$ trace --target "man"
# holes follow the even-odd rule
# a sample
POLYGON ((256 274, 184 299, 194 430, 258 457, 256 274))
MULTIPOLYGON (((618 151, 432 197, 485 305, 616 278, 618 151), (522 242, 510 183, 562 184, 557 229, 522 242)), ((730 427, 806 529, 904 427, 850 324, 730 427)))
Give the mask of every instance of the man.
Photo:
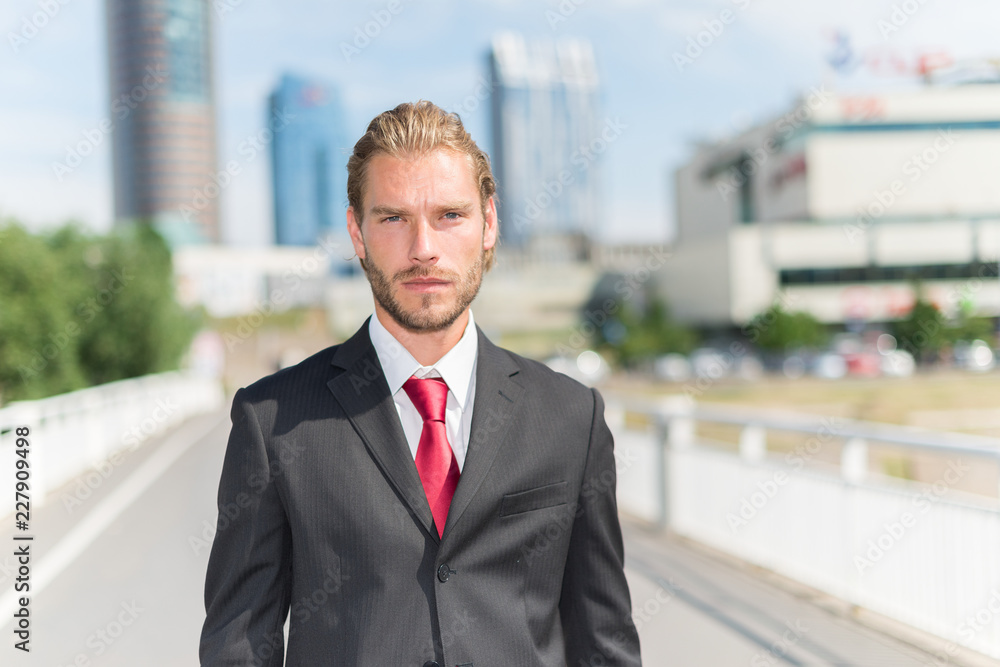
POLYGON ((563 376, 493 345, 476 327, 469 307, 492 260, 498 233, 494 183, 487 158, 464 129, 459 118, 427 102, 401 105, 374 118, 348 162, 348 231, 372 287, 376 312, 351 339, 239 391, 233 401, 233 424, 219 490, 220 522, 208 566, 201 665, 439 667, 640 665, 639 650, 623 568, 623 545, 616 511, 613 445, 599 394, 563 376), (287 653, 282 630, 289 616, 287 653))

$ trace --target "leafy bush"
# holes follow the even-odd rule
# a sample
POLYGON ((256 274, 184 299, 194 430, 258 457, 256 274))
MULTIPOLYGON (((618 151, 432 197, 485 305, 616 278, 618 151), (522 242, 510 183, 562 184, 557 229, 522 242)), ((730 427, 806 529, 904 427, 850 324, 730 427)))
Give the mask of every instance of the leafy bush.
POLYGON ((755 317, 743 330, 759 348, 772 352, 781 352, 802 347, 819 348, 827 342, 828 334, 826 327, 810 314, 803 312, 786 312, 779 303, 755 317))
POLYGON ((687 354, 698 345, 698 336, 694 331, 676 322, 672 317, 667 302, 652 290, 647 290, 641 297, 628 301, 622 299, 616 300, 612 308, 606 310, 611 314, 603 325, 596 329, 594 345, 611 352, 621 364, 628 366, 669 353, 687 354))
POLYGON ((43 397, 88 386, 177 368, 199 324, 196 317, 183 311, 175 301, 170 250, 160 236, 147 224, 117 230, 105 236, 90 235, 71 225, 48 235, 33 235, 14 223, 0 227, 0 401, 43 397))

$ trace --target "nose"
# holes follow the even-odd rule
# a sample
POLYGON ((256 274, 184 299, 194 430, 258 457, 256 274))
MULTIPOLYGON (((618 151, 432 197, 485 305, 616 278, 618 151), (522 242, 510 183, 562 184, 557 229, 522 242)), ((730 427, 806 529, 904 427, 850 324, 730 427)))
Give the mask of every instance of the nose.
POLYGON ((419 218, 414 222, 413 233, 410 249, 410 259, 412 263, 419 264, 434 264, 438 259, 438 251, 435 237, 436 233, 429 221, 424 218, 419 218))

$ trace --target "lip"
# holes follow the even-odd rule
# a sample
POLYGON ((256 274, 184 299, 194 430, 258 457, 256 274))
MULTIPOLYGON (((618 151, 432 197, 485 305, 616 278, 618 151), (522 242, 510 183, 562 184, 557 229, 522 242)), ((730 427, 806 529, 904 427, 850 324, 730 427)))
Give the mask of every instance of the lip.
POLYGON ((405 288, 415 291, 433 291, 446 288, 451 285, 450 281, 434 278, 415 278, 402 283, 405 288))

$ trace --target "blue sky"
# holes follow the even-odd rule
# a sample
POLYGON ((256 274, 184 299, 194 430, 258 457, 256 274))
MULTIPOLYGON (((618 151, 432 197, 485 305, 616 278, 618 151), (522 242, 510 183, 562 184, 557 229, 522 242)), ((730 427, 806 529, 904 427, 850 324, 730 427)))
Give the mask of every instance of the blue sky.
MULTIPOLYGON (((613 241, 656 242, 668 239, 673 223, 672 171, 687 158, 695 141, 721 137, 788 109, 800 93, 820 84, 842 92, 914 85, 913 77, 878 75, 863 67, 852 74, 836 74, 826 63, 836 30, 849 35, 854 54, 891 56, 902 63, 913 63, 922 52, 944 51, 956 59, 1000 56, 996 41, 1000 4, 981 0, 845 0, 834 4, 812 0, 544 1, 399 0, 399 10, 366 47, 346 58, 341 45, 353 44, 357 29, 390 6, 389 0, 353 3, 311 0, 213 0, 220 164, 238 156, 239 142, 263 128, 266 97, 282 72, 290 71, 322 78, 339 86, 345 102, 349 136, 359 136, 371 116, 402 101, 423 98, 460 112, 472 134, 488 147, 488 103, 472 101, 485 82, 485 56, 493 33, 510 29, 532 37, 584 37, 593 42, 604 87, 604 115, 627 126, 606 153, 603 238, 613 241), (693 62, 678 66, 676 59, 699 34, 714 27, 716 33, 693 62)), ((109 228, 112 211, 109 138, 104 139, 77 169, 59 179, 52 164, 109 116, 103 4, 100 0, 4 0, 0 14, 0 218, 15 217, 36 230, 74 218, 99 231, 109 228), (40 30, 28 26, 40 12, 48 13, 40 30)), ((224 238, 233 243, 258 246, 270 240, 271 206, 265 153, 248 162, 222 196, 224 238)))

